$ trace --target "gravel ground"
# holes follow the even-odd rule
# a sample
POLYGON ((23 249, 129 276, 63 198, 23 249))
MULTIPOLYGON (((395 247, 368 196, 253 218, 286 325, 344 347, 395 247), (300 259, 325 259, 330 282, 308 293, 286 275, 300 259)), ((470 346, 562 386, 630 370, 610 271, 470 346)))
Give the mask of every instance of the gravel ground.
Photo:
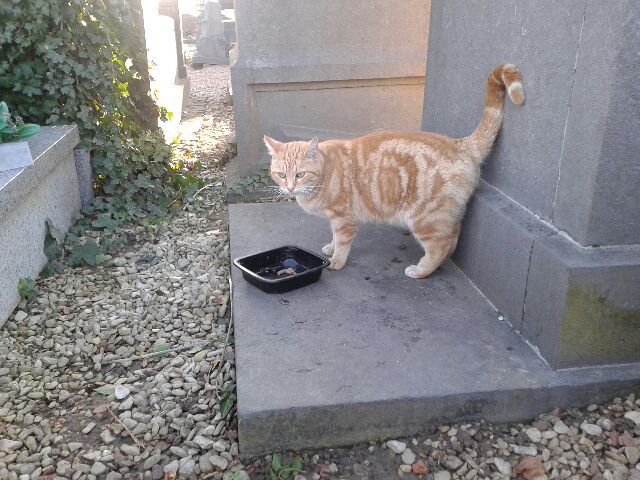
POLYGON ((184 135, 177 149, 187 162, 201 160, 207 186, 190 205, 174 204, 175 210, 163 223, 152 228, 132 227, 123 229, 130 241, 127 248, 96 269, 68 268, 63 275, 38 281, 39 293, 34 302, 22 302, 0 331, 0 479, 70 478, 74 479, 171 478, 174 472, 194 478, 229 478, 232 472, 241 471, 234 416, 235 376, 229 305, 229 268, 226 212, 222 192, 223 164, 229 156, 229 136, 233 131, 231 109, 225 102, 228 67, 212 67, 192 73, 192 84, 197 94, 192 98, 184 124, 184 135))
MULTIPOLYGON (((234 403, 235 370, 229 299, 229 266, 226 209, 223 196, 223 165, 234 154, 232 110, 225 99, 229 67, 207 67, 190 71, 192 96, 183 120, 178 151, 187 162, 200 161, 207 186, 188 204, 180 205, 160 226, 125 228, 130 244, 105 264, 94 269, 70 268, 62 275, 38 281, 39 295, 33 302, 22 302, 0 332, 0 479, 169 479, 178 478, 241 480, 267 478, 272 460, 269 456, 244 465, 239 460, 234 403)), ((303 465, 294 480, 424 478, 430 480, 505 478, 515 477, 539 480, 547 478, 573 479, 640 480, 640 401, 632 394, 608 404, 551 412, 528 424, 493 425, 485 422, 443 426, 430 435, 339 449, 283 454, 285 465, 299 457, 303 465)), ((271 478, 293 480, 295 474, 271 478)))

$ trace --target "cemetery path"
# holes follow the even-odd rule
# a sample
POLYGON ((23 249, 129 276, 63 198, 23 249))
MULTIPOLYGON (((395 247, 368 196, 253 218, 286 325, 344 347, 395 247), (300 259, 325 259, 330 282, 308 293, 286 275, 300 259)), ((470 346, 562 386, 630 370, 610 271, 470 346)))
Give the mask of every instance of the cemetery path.
MULTIPOLYGON (((274 461, 270 456, 243 466, 239 458, 234 407, 235 374, 232 330, 229 324, 229 264, 226 211, 223 192, 224 164, 234 152, 232 110, 225 98, 229 67, 215 67, 190 72, 192 93, 176 148, 186 162, 201 161, 206 185, 192 201, 174 205, 174 211, 161 224, 124 228, 130 244, 109 262, 94 269, 69 268, 64 274, 38 281, 39 292, 35 301, 21 303, 0 332, 0 480, 109 479, 167 479, 180 478, 234 480, 265 479, 274 461)), ((397 441, 282 455, 281 463, 286 467, 299 457, 302 468, 295 480, 425 478, 431 480, 506 478, 526 467, 523 478, 640 479, 640 401, 632 394, 608 404, 551 412, 528 424, 493 425, 483 422, 440 427, 435 433, 397 441), (536 457, 527 466, 519 463, 527 454, 536 457)), ((284 470, 275 468, 275 480, 295 479, 284 470)))

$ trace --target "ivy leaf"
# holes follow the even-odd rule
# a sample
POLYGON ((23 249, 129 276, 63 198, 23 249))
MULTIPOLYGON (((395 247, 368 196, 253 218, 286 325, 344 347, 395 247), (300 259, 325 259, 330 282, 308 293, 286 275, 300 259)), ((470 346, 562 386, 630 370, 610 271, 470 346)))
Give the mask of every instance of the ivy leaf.
POLYGON ((230 398, 226 398, 221 402, 220 407, 220 412, 223 418, 224 418, 228 415, 232 408, 234 404, 233 400, 230 398))
POLYGON ((299 457, 295 457, 291 463, 291 469, 295 471, 296 473, 300 471, 302 468, 302 459, 299 457))
POLYGON ((101 254, 100 250, 93 240, 88 240, 83 244, 78 244, 73 246, 69 261, 74 266, 80 266, 83 262, 91 266, 94 266, 101 262, 99 256, 103 257, 101 254))
POLYGON ((115 252, 126 243, 121 237, 116 236, 114 237, 110 237, 104 238, 101 242, 100 246, 102 251, 106 253, 113 253, 115 252))
POLYGON ((272 457, 272 462, 271 467, 274 472, 279 472, 282 468, 282 462, 281 458, 279 454, 274 454, 272 457))
POLYGON ((64 273, 64 266, 60 261, 56 260, 50 260, 40 273, 40 277, 46 278, 50 277, 56 274, 64 273))
POLYGON ((223 418, 227 416, 233 407, 234 403, 232 396, 232 394, 236 386, 235 384, 228 385, 223 391, 223 396, 222 400, 220 404, 220 412, 223 418))
POLYGON ((17 134, 18 138, 23 139, 29 138, 37 133, 40 129, 39 125, 31 124, 24 124, 17 127, 17 134))
POLYGON ((37 288, 36 284, 34 280, 30 278, 20 278, 17 286, 18 292, 21 298, 29 301, 35 299, 37 295, 37 288))
POLYGON ((49 261, 53 261, 58 260, 61 256, 63 251, 60 245, 50 239, 45 239, 44 253, 49 261))
POLYGON ((107 231, 113 231, 119 226, 119 222, 112 217, 111 213, 103 213, 98 215, 91 225, 95 228, 99 228, 103 229, 107 231))
POLYGON ((148 188, 150 185, 150 180, 148 176, 147 175, 139 174, 137 178, 134 183, 137 187, 142 188, 148 188))

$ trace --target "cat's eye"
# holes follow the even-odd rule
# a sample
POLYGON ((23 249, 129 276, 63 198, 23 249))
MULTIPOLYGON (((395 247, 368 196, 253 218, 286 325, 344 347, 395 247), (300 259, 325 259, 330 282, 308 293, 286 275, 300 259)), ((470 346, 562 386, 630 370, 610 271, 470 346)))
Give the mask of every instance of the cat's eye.
POLYGON ((297 172, 295 176, 298 179, 300 179, 304 177, 306 172, 297 172))
POLYGON ((278 172, 277 175, 282 179, 286 179, 286 174, 283 172, 278 172))

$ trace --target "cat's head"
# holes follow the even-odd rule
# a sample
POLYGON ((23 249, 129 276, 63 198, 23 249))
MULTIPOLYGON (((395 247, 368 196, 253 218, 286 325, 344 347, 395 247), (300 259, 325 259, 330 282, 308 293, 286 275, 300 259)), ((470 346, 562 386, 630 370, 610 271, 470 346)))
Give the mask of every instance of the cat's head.
POLYGON ((322 168, 321 155, 319 151, 317 136, 309 142, 297 141, 285 143, 277 141, 264 135, 264 141, 272 158, 270 171, 273 179, 283 193, 293 195, 310 195, 314 193, 318 185, 322 168))

